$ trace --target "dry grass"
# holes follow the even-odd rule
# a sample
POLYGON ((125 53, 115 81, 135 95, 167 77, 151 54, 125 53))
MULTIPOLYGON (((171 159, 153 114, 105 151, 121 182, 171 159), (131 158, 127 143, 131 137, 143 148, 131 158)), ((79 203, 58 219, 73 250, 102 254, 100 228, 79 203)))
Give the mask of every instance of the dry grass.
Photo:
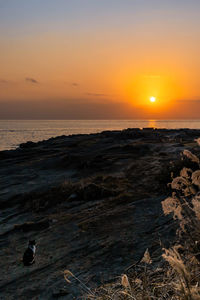
MULTIPOLYGON (((165 214, 173 214, 174 219, 178 220, 180 227, 177 233, 177 245, 169 249, 163 249, 163 253, 162 258, 165 259, 160 261, 160 266, 155 267, 153 262, 147 249, 142 260, 133 266, 127 273, 122 275, 117 282, 102 286, 95 290, 91 290, 73 274, 69 271, 65 271, 65 279, 69 282, 67 275, 71 276, 74 280, 78 281, 84 292, 86 293, 83 299, 88 299, 103 300, 107 299, 116 300, 126 299, 143 300, 154 300, 152 299, 162 300, 166 299, 173 300, 200 300, 200 162, 199 158, 188 150, 184 150, 182 158, 183 163, 179 164, 182 166, 174 178, 174 171, 172 174, 172 181, 170 185, 172 191, 171 196, 166 199, 162 202, 163 210, 165 214), (188 163, 184 164, 185 160, 188 163)), ((200 137, 196 142, 200 147, 200 137)))
POLYGON ((123 178, 108 176, 95 176, 97 177, 86 178, 85 180, 81 180, 77 182, 66 181, 63 183, 48 190, 33 193, 33 192, 27 194, 20 198, 21 205, 28 210, 32 210, 38 212, 45 211, 50 208, 54 208, 61 203, 65 202, 76 201, 83 202, 90 201, 93 199, 101 199, 109 197, 117 197, 121 194, 128 189, 128 182, 123 178))

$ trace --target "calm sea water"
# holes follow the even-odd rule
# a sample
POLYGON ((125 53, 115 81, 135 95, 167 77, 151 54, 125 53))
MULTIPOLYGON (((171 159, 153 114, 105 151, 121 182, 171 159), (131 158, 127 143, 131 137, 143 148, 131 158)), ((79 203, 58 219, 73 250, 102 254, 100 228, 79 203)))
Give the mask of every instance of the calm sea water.
POLYGON ((35 142, 61 135, 77 134, 82 133, 93 133, 100 132, 106 130, 117 130, 129 128, 142 128, 146 127, 167 128, 185 128, 200 129, 200 120, 141 120, 38 120, 17 121, 13 120, 0 120, 0 150, 13 149, 17 147, 21 143, 29 141, 35 141, 35 142))

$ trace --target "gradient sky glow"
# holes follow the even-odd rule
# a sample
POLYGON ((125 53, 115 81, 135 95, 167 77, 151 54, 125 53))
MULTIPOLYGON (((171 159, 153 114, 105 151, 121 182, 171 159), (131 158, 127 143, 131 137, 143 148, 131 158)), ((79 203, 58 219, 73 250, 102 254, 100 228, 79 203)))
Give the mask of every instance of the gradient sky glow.
POLYGON ((0 119, 11 119, 106 119, 159 119, 200 118, 200 0, 192 0, 70 0, 0 0, 0 119), (149 98, 154 96, 158 100, 154 103, 149 102, 149 98))

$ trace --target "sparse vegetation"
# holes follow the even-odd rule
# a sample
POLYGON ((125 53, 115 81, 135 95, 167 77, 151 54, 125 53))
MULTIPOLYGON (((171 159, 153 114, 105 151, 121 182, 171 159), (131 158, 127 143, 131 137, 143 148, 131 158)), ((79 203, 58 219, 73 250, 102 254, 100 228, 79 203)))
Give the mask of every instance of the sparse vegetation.
POLYGON ((121 195, 128 186, 128 182, 123 178, 118 178, 110 176, 97 176, 95 177, 88 178, 85 180, 81 180, 78 182, 74 183, 70 181, 67 181, 58 186, 54 187, 49 190, 35 193, 31 193, 24 196, 21 203, 23 207, 24 205, 27 209, 31 209, 35 211, 42 211, 52 207, 58 206, 60 203, 68 201, 87 201, 91 199, 96 199, 96 200, 109 197, 116 197, 121 195))
MULTIPOLYGON (((181 161, 173 165, 170 171, 172 180, 169 184, 171 191, 171 195, 166 199, 162 203, 163 210, 164 214, 172 214, 174 219, 179 223, 179 227, 177 231, 177 243, 172 247, 168 249, 163 249, 163 253, 159 262, 154 263, 151 258, 148 250, 144 253, 144 257, 138 262, 130 267, 126 274, 122 275, 119 280, 102 286, 97 289, 90 292, 89 287, 88 289, 82 281, 80 285, 87 294, 83 299, 92 299, 103 300, 107 299, 118 300, 123 299, 148 300, 155 299, 162 300, 166 299, 181 300, 200 300, 200 161, 197 155, 193 154, 188 150, 184 150, 181 161)), ((73 277, 79 281, 71 272, 65 270, 65 279, 68 281, 66 274, 73 277)), ((200 147, 199 138, 197 142, 200 147)))

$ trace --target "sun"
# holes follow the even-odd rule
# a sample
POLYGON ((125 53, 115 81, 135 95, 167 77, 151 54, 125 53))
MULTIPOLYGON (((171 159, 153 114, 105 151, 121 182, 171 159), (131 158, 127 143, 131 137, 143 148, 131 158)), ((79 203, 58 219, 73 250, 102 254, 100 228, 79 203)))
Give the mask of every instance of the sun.
POLYGON ((152 97, 154 96, 150 97, 149 101, 150 99, 150 103, 151 101, 152 103, 156 101, 156 97, 152 97))

